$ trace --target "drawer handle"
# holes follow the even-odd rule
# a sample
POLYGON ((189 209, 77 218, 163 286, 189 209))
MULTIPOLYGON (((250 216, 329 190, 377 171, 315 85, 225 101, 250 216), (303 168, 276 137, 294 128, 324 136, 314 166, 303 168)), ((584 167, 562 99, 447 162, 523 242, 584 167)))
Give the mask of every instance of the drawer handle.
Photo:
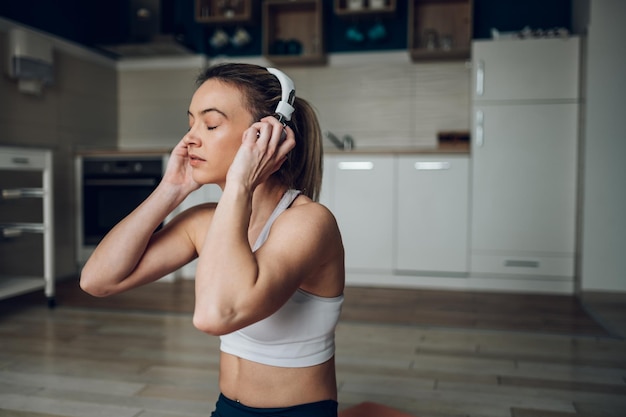
POLYGON ((2 189, 0 195, 0 199, 6 200, 13 199, 18 199, 28 197, 43 197, 44 193, 43 189, 35 188, 24 188, 20 189, 2 189))
POLYGON ((7 227, 5 228, 1 228, 0 230, 3 238, 8 239, 12 239, 20 237, 22 234, 22 230, 18 228, 15 228, 7 227))
POLYGON ((519 260, 506 260, 505 262, 505 266, 508 267, 512 267, 531 268, 539 268, 540 264, 540 262, 539 261, 519 260))
POLYGON ((30 162, 29 158, 25 157, 14 157, 10 160, 15 164, 26 165, 30 164, 30 162))
POLYGON ((338 168, 341 170, 372 170, 374 167, 374 163, 370 161, 344 161, 338 163, 338 168))
POLYGON ((451 165, 450 162, 442 161, 444 162, 438 162, 432 161, 434 162, 415 162, 414 166, 416 170, 446 170, 450 169, 451 165))

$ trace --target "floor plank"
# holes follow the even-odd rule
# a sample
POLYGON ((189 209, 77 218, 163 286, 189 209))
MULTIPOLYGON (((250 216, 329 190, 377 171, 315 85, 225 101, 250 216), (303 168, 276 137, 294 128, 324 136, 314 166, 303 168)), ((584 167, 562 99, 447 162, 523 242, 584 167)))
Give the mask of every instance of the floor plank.
MULTIPOLYGON (((513 331, 591 336, 620 336, 610 330, 590 312, 579 298, 565 295, 529 294, 433 290, 412 290, 389 288, 347 287, 345 291, 346 298, 341 317, 344 321, 405 325, 412 325, 513 331)), ((111 298, 94 298, 81 291, 76 280, 69 280, 57 284, 57 300, 60 306, 95 308, 113 310, 152 311, 192 314, 194 302, 193 280, 182 280, 172 283, 157 282, 111 298)), ((35 293, 24 297, 30 302, 34 301, 35 293)), ((619 313, 626 316, 626 310, 619 313)))
MULTIPOLYGON (((622 336, 626 319, 626 296, 598 294, 579 303, 573 297, 459 293, 451 291, 402 291, 387 289, 348 288, 346 308, 337 328, 337 369, 340 411, 368 401, 384 405, 417 417, 623 417, 626 409, 626 342, 622 336)), ((75 291, 75 285, 59 293, 59 307, 50 311, 36 294, 0 301, 0 417, 95 417, 106 416, 159 417, 208 417, 220 391, 217 383, 220 340, 197 331, 191 322, 189 286, 185 284, 156 285, 144 291, 130 292, 120 299, 95 299, 75 291)))

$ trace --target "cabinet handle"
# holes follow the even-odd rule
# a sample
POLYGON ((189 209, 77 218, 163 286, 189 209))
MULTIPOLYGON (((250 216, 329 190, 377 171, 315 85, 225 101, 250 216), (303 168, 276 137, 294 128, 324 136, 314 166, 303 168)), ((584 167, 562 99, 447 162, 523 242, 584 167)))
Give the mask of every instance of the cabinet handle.
POLYGON ((25 157, 14 157, 10 160, 15 164, 26 165, 30 164, 30 162, 29 158, 25 157))
POLYGON ((415 162, 414 166, 416 170, 446 170, 450 169, 451 164, 450 163, 445 161, 441 162, 431 161, 433 162, 415 162))
POLYGON ((484 61, 479 59, 476 74, 476 92, 477 96, 482 96, 484 93, 484 78, 485 74, 484 61))
POLYGON ((507 259, 505 262, 505 267, 529 268, 539 268, 541 262, 537 261, 527 260, 507 259))
POLYGON ((27 197, 43 197, 44 193, 43 189, 35 188, 24 188, 20 189, 2 189, 0 195, 0 199, 4 200, 13 199, 17 199, 27 197))
POLYGON ((478 147, 482 147, 484 143, 484 115, 483 111, 479 110, 476 113, 476 144, 478 147))
POLYGON ((374 163, 370 161, 343 161, 338 163, 338 168, 341 170, 372 170, 374 167, 374 163))

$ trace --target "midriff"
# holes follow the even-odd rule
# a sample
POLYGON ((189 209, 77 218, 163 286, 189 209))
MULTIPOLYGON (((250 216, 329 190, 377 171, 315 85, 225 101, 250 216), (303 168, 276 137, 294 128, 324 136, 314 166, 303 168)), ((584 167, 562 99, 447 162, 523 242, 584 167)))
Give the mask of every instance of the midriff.
POLYGON ((292 406, 326 400, 337 400, 337 393, 334 357, 320 365, 298 368, 287 368, 265 365, 243 359, 236 356, 221 352, 220 361, 220 390, 227 397, 250 407, 268 408, 292 406))

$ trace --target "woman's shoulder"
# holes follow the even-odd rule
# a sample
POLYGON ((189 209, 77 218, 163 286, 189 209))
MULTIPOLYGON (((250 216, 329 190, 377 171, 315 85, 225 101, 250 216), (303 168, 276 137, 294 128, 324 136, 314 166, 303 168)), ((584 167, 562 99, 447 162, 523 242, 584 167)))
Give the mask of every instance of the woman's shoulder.
POLYGON ((286 222, 296 222, 300 224, 307 223, 313 223, 317 227, 321 227, 328 228, 329 231, 336 230, 338 231, 337 222, 332 212, 323 204, 312 199, 305 195, 299 195, 294 201, 289 210, 285 212, 286 216, 280 216, 278 220, 283 220, 286 222))

